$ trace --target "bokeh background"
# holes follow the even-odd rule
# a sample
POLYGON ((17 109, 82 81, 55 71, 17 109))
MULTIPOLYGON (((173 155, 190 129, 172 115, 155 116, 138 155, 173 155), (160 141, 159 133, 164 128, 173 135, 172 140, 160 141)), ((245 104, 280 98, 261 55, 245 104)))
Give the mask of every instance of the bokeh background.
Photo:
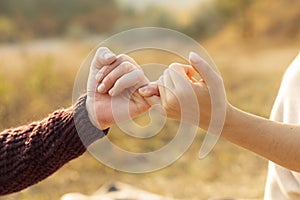
MULTIPOLYGON (((22 0, 0 0, 0 126, 1 130, 31 122, 43 118, 56 109, 70 106, 72 102, 72 89, 76 74, 86 56, 99 42, 115 33, 132 28, 150 26, 170 28, 184 33, 198 41, 211 55, 223 76, 229 101, 234 105, 244 110, 264 117, 268 117, 277 93, 283 73, 299 51, 300 33, 300 0, 263 0, 189 0, 185 1, 175 0, 145 0, 141 1, 127 0, 22 0)), ((156 172, 138 175, 122 173, 102 165, 88 153, 67 164, 52 176, 33 186, 15 194, 5 196, 0 199, 59 199, 64 193, 75 192, 91 194, 105 183, 116 181, 121 181, 151 192, 180 199, 206 199, 216 197, 230 197, 252 199, 262 199, 267 170, 267 160, 221 139, 210 155, 203 160, 198 160, 198 152, 204 133, 200 132, 189 150, 176 162, 170 166, 156 172)), ((161 142, 174 136, 166 134, 173 131, 174 126, 168 126, 162 139, 148 141, 147 149, 154 149, 161 145, 161 142)), ((111 135, 120 145, 139 146, 134 140, 115 136, 121 133, 114 126, 111 135)), ((138 149, 144 149, 141 145, 138 149)))

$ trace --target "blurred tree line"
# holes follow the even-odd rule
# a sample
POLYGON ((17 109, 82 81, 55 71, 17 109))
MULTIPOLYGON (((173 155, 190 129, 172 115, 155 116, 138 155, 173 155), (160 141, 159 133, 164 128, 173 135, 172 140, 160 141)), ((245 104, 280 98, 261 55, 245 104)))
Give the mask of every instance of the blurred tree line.
POLYGON ((186 30, 189 35, 196 37, 207 37, 219 32, 226 28, 231 27, 240 36, 244 39, 251 38, 271 39, 277 37, 287 39, 299 39, 300 31, 300 11, 299 13, 300 4, 300 0, 281 0, 277 1, 267 0, 262 1, 256 0, 211 0, 199 6, 194 15, 186 30))
MULTIPOLYGON (((176 12, 167 8, 156 6, 150 6, 141 12, 128 5, 123 7, 114 0, 31 0, 0 0, 0 42, 17 42, 21 40, 29 40, 38 38, 57 37, 88 37, 92 34, 100 34, 120 31, 135 27, 150 26, 155 26, 169 28, 180 31, 196 39, 203 39, 214 35, 229 27, 234 27, 235 31, 243 38, 270 37, 278 36, 291 39, 300 37, 300 0, 281 0, 277 1, 269 0, 211 0, 200 4, 192 11, 190 20, 184 24, 179 20, 176 12)), ((82 60, 74 62, 74 55, 69 53, 63 57, 70 56, 62 69, 61 65, 54 67, 58 61, 51 58, 28 57, 24 51, 21 58, 25 60, 22 64, 23 71, 16 72, 12 66, 11 75, 0 67, 0 121, 5 122, 5 126, 16 124, 29 117, 37 115, 42 116, 62 105, 67 105, 69 102, 75 74, 69 75, 74 71, 64 66, 78 63, 82 60)), ((16 58, 12 57, 10 62, 15 64, 16 58)), ((4 126, 0 123, 0 128, 4 126)))
POLYGON ((111 0, 50 0, 25 0, 21 1, 17 0, 0 0, 0 41, 12 41, 18 39, 24 39, 46 37, 57 37, 72 31, 78 34, 85 32, 91 33, 96 32, 102 32, 111 29, 115 22, 119 18, 120 13, 115 1, 111 0))
POLYGON ((142 12, 138 11, 129 5, 123 7, 115 0, 25 0, 21 1, 17 0, 0 0, 0 41, 15 41, 36 38, 69 36, 86 36, 89 34, 99 34, 119 31, 134 27, 151 26, 156 26, 170 28, 183 32, 197 39, 211 36, 222 30, 228 25, 233 25, 242 37, 246 38, 258 36, 282 35, 286 37, 293 37, 299 35, 300 30, 299 26, 300 16, 298 9, 300 6, 300 0, 294 0, 277 1, 267 0, 263 1, 255 0, 212 0, 202 3, 191 13, 192 17, 188 23, 182 24, 176 15, 176 12, 164 7, 154 6, 150 6, 142 12))
POLYGON ((249 24, 249 20, 247 16, 247 9, 257 0, 213 0, 215 1, 200 6, 192 20, 191 25, 187 30, 190 34, 195 36, 200 34, 204 37, 211 35, 219 31, 231 22, 239 23, 238 25, 240 30, 246 38, 249 34, 249 29, 252 28, 248 26, 249 24), (200 32, 198 31, 203 30, 200 32))

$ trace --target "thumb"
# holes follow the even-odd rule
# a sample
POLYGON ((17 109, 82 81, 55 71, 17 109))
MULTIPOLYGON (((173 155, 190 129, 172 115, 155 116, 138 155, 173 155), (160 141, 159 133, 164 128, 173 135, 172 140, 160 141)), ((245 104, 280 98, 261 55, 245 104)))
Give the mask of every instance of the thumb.
POLYGON ((208 81, 204 79, 207 79, 212 80, 220 76, 219 74, 214 71, 206 61, 197 54, 193 52, 190 52, 189 57, 189 59, 191 64, 197 72, 201 75, 205 82, 206 81, 208 81))

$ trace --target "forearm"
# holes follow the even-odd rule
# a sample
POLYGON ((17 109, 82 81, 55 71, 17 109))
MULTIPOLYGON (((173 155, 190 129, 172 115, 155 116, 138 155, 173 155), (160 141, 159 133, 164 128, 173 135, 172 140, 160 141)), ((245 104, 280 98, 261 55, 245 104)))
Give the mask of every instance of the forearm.
POLYGON ((85 152, 85 147, 97 139, 103 136, 103 132, 93 127, 89 121, 85 105, 85 98, 81 98, 76 105, 72 108, 65 109, 56 111, 43 120, 24 126, 13 129, 6 130, 0 133, 0 195, 7 194, 21 190, 46 178, 69 161, 81 155, 85 152), (88 135, 82 141, 78 135, 77 131, 88 135))
POLYGON ((280 123, 247 113, 240 110, 231 106, 229 106, 226 120, 224 128, 222 133, 222 137, 238 145, 256 153, 282 166, 290 169, 296 171, 300 171, 300 150, 299 146, 300 142, 300 126, 280 123))

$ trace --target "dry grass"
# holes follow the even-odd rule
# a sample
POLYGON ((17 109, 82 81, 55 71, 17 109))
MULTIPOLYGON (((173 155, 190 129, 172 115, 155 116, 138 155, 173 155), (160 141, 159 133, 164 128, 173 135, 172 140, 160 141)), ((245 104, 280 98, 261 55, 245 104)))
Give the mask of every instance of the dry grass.
MULTIPOLYGON (((40 183, 18 193, 6 196, 0 199, 26 199, 30 200, 41 199, 58 199, 65 193, 71 192, 92 193, 105 183, 113 181, 119 181, 131 184, 148 191, 181 199, 207 199, 211 197, 228 197, 262 199, 263 195, 265 179, 267 171, 267 161, 249 152, 220 139, 210 156, 201 161, 197 157, 203 134, 199 133, 191 148, 176 162, 170 166, 156 172, 145 174, 129 174, 116 171, 101 164, 88 153, 69 163, 53 175, 40 183)), ((0 91, 2 98, 0 106, 1 128, 13 126, 46 116, 50 112, 57 108, 69 106, 71 102, 72 85, 77 71, 81 63, 93 45, 91 42, 82 44, 78 43, 55 43, 58 45, 45 48, 41 46, 38 50, 37 45, 19 46, 6 46, 0 47, 1 58, 0 63, 0 91), (9 113, 9 118, 4 118, 9 113), (43 83, 43 87, 39 87, 43 83)), ((289 46, 280 46, 269 48, 256 45, 237 46, 227 45, 219 46, 212 43, 206 43, 205 46, 210 53, 222 73, 228 94, 228 98, 231 103, 242 109, 267 117, 270 111, 278 89, 283 72, 297 53, 299 47, 289 46)), ((114 127, 110 134, 119 134, 114 127)), ((153 141, 153 146, 162 145, 157 141, 153 141)))

